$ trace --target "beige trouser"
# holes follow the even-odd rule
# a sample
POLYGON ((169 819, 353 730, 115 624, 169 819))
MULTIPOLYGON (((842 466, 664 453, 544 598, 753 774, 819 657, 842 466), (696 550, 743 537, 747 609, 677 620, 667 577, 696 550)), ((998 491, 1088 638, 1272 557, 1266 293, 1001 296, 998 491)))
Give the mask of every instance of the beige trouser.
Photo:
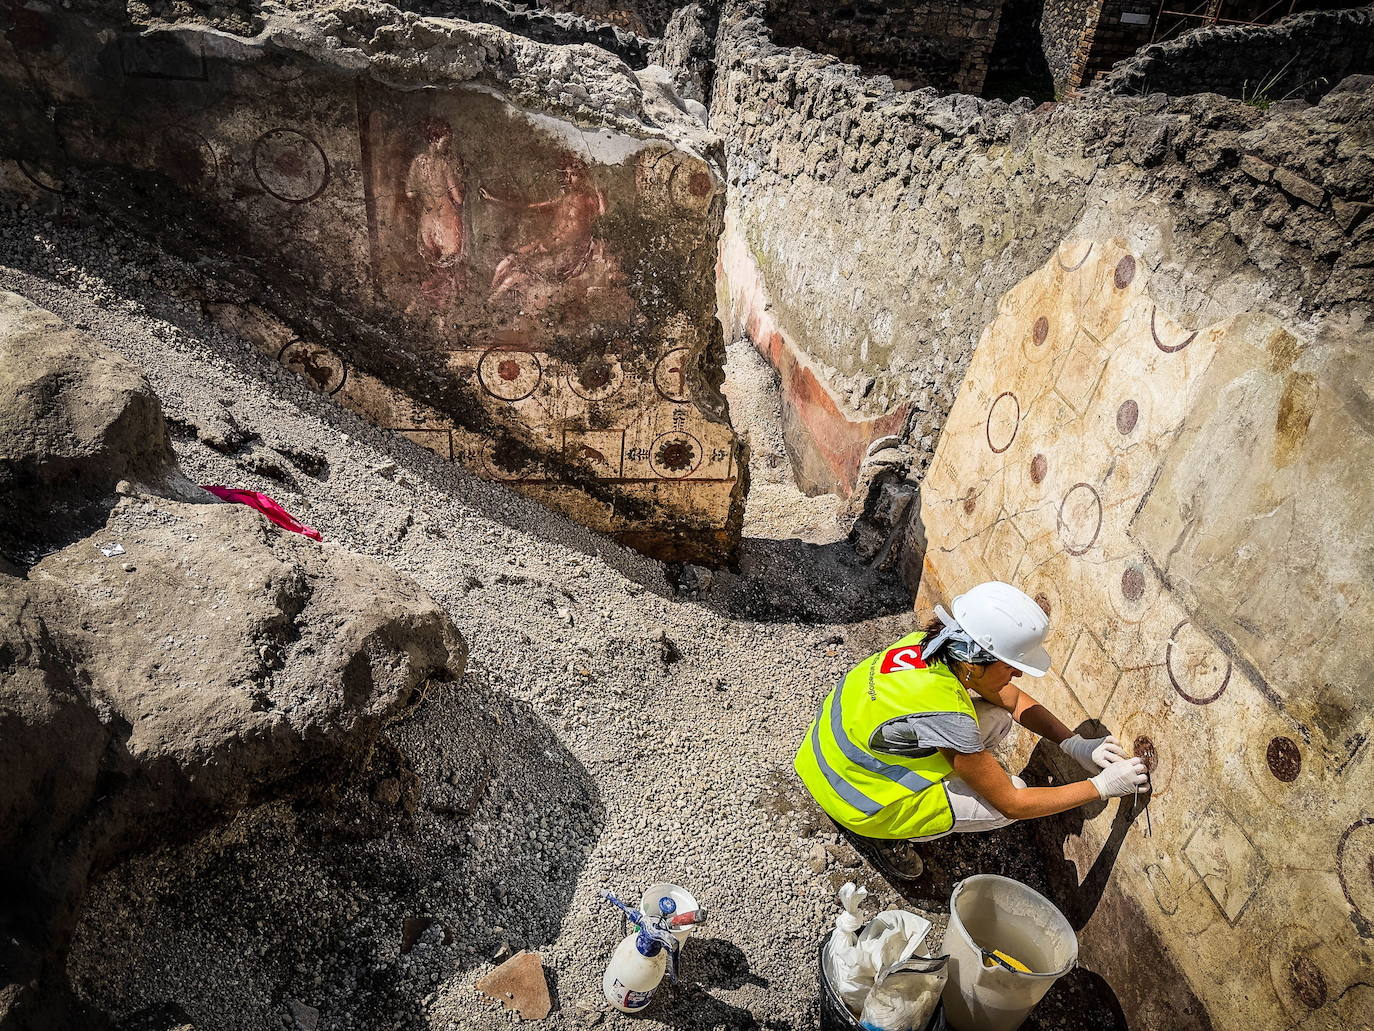
MULTIPOLYGON (((972 833, 1000 829, 1016 821, 1005 816, 958 777, 950 776, 944 782, 954 817, 954 824, 950 831, 911 840, 924 841, 934 840, 952 833, 972 833)), ((1012 720, 1007 712, 975 696, 974 703, 979 723, 980 741, 985 751, 994 748, 1003 742, 1011 730, 1012 720)), ((1020 778, 1012 775, 1011 779, 1016 788, 1026 788, 1026 783, 1020 778)))

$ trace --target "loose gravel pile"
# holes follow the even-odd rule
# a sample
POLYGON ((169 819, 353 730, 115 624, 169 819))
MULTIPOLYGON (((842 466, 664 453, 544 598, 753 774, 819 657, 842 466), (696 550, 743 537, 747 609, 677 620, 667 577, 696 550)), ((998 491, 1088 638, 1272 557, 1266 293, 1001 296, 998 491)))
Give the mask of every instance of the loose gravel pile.
MULTIPOLYGON (((813 1026, 816 1012, 815 947, 835 916, 834 887, 859 874, 880 907, 900 901, 797 795, 790 757, 822 694, 857 660, 908 629, 909 597, 859 564, 826 523, 826 502, 800 498, 795 523, 771 526, 754 517, 736 572, 666 566, 637 555, 350 415, 197 314, 192 266, 106 230, 54 223, 26 210, 0 210, 0 282, 100 337, 144 370, 165 405, 183 468, 197 481, 261 489, 325 535, 326 544, 373 555, 418 580, 453 616, 473 649, 462 683, 438 686, 406 720, 393 727, 365 777, 245 811, 224 829, 121 864, 94 884, 69 962, 79 992, 135 1027, 188 1019, 199 1029, 491 1028, 515 1019, 476 995, 472 983, 513 950, 542 951, 557 1007, 542 1027, 577 1027, 623 1020, 603 1012, 599 980, 622 927, 602 891, 635 901, 646 884, 666 879, 689 887, 711 914, 684 954, 684 982, 657 1000, 642 1025, 705 1028, 813 1026)), ((777 409, 757 366, 731 388, 737 423, 777 409)), ((784 486, 774 463, 768 484, 775 502, 784 486)))

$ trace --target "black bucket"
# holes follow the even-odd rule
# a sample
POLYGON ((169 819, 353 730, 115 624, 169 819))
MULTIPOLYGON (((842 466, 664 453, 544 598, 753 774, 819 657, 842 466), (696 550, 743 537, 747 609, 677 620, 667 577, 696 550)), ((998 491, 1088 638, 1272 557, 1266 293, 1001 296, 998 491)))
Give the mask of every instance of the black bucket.
MULTIPOLYGON (((825 953, 829 940, 829 935, 821 941, 818 950, 818 978, 820 986, 820 1031, 861 1031, 862 1026, 857 1018, 849 1009, 830 980, 825 963, 825 953)), ((940 1002, 926 1024, 920 1031, 948 1031, 948 1026, 944 1018, 943 1003, 940 1002)))

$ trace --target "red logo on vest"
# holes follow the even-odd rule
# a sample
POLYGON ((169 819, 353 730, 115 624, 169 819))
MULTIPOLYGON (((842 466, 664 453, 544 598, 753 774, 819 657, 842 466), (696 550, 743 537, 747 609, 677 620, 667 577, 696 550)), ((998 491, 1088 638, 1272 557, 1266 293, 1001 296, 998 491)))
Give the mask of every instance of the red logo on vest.
POLYGON ((880 669, 881 673, 886 674, 906 670, 916 670, 928 668, 921 656, 921 648, 917 645, 909 645, 892 649, 884 653, 880 669))

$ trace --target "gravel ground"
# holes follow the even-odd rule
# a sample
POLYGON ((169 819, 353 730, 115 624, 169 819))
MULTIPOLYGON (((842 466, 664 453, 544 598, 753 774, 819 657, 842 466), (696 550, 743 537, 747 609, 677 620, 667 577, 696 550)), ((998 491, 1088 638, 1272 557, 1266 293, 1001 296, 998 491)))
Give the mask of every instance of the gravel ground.
MULTIPOLYGON (((835 916, 834 887, 858 874, 879 908, 900 901, 797 795, 790 757, 821 696, 851 664, 907 630, 909 597, 858 564, 825 523, 828 501, 793 496, 797 508, 784 521, 786 478, 772 465, 765 514, 754 511, 737 572, 668 567, 628 551, 494 484, 484 483, 340 409, 230 335, 204 322, 179 290, 194 278, 184 263, 113 233, 0 210, 0 282, 94 333, 147 373, 173 425, 182 468, 196 480, 265 490, 339 546, 374 556, 415 578, 452 614, 472 647, 468 676, 439 689, 391 731, 366 780, 246 811, 221 831, 126 862, 95 882, 71 955, 70 971, 81 993, 121 1018, 169 1022, 183 1011, 201 1031, 292 1027, 292 1005, 317 1008, 320 1028, 498 1028, 515 1019, 477 997, 471 985, 511 948, 542 951, 557 1009, 541 1026, 574 1027, 623 1019, 602 1014, 599 977, 621 932, 619 916, 598 896, 608 890, 633 901, 652 880, 687 885, 712 915, 684 953, 684 979, 637 1019, 642 1026, 704 1028, 815 1026, 815 947, 835 916)), ((762 462, 781 455, 766 374, 735 349, 732 403, 755 439, 762 462)))

